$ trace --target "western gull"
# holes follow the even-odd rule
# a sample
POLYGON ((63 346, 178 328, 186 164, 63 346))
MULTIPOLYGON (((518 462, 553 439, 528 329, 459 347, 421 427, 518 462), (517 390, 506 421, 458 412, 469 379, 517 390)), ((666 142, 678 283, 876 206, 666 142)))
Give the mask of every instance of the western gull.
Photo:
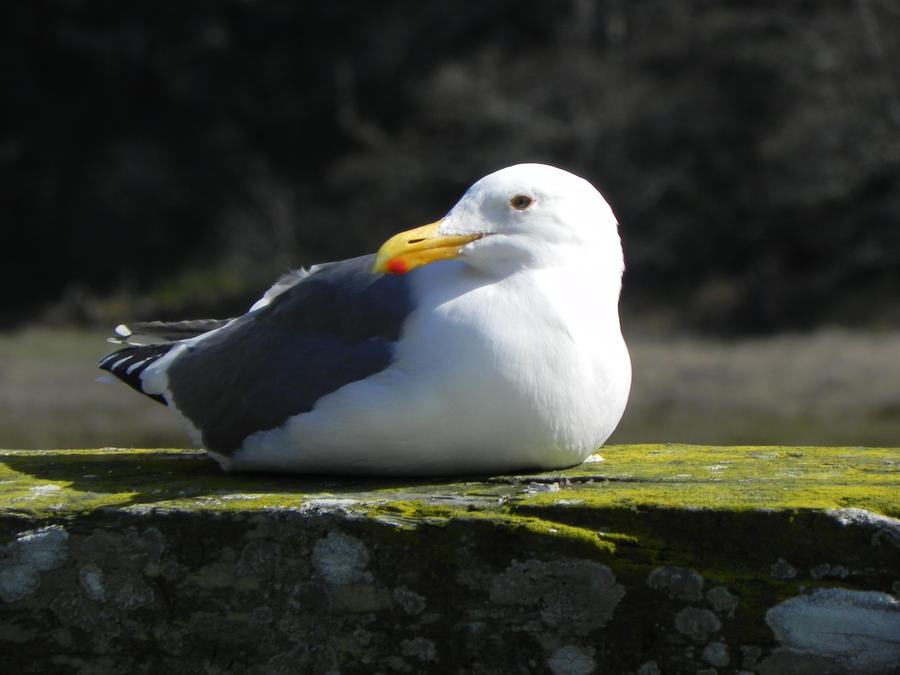
POLYGON ((127 346, 101 359, 100 367, 177 412, 193 437, 224 469, 333 474, 412 475, 476 474, 560 468, 579 464, 608 439, 623 414, 630 388, 631 364, 619 323, 618 306, 624 264, 616 218, 602 195, 586 180, 549 165, 521 164, 494 172, 475 183, 442 220, 392 236, 375 254, 294 271, 280 280, 242 316, 231 320, 120 325, 115 332, 127 346), (135 344, 138 331, 150 335, 150 344, 135 344))

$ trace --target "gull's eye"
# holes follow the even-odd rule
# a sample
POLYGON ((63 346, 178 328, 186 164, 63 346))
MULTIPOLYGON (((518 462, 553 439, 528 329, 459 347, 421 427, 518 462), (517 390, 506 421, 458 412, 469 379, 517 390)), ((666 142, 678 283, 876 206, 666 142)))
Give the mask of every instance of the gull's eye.
POLYGON ((528 208, 534 203, 534 199, 529 196, 520 194, 513 197, 510 201, 510 205, 516 210, 523 211, 528 208))

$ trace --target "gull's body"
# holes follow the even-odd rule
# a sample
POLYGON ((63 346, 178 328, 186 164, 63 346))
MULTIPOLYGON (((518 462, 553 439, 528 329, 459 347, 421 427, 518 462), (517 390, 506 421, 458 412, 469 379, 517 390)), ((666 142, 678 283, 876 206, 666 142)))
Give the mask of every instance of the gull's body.
POLYGON ((375 259, 367 257, 315 267, 276 285, 248 314, 195 337, 168 344, 125 348, 100 363, 148 395, 162 398, 186 420, 196 439, 227 469, 325 473, 424 474, 481 473, 555 468, 579 464, 609 437, 623 413, 630 386, 630 362, 619 324, 618 307, 623 261, 616 220, 602 196, 585 180, 545 165, 518 165, 491 174, 474 185, 443 220, 389 240, 375 259))

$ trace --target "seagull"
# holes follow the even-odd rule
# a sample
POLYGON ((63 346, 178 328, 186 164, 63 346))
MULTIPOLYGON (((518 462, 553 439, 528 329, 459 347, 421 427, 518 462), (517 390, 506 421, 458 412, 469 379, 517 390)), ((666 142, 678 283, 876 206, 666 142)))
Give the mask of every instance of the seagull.
POLYGON ((609 438, 624 412, 631 384, 631 363, 620 325, 618 307, 624 263, 616 217, 600 192, 586 180, 558 168, 540 164, 520 164, 495 171, 476 182, 442 220, 394 235, 374 254, 297 270, 278 280, 242 317, 224 320, 119 325, 116 340, 128 345, 103 358, 99 365, 145 395, 167 405, 180 417, 194 440, 227 471, 268 471, 339 475, 426 476, 506 473, 563 468, 580 464, 609 438))

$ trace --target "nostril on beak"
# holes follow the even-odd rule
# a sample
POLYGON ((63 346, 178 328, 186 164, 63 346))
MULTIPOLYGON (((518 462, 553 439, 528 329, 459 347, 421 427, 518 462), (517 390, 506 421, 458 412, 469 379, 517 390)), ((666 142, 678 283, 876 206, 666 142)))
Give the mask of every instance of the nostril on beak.
POLYGON ((424 240, 424 238, 415 238, 417 239, 412 239, 408 240, 407 244, 415 244, 420 242, 424 240))

